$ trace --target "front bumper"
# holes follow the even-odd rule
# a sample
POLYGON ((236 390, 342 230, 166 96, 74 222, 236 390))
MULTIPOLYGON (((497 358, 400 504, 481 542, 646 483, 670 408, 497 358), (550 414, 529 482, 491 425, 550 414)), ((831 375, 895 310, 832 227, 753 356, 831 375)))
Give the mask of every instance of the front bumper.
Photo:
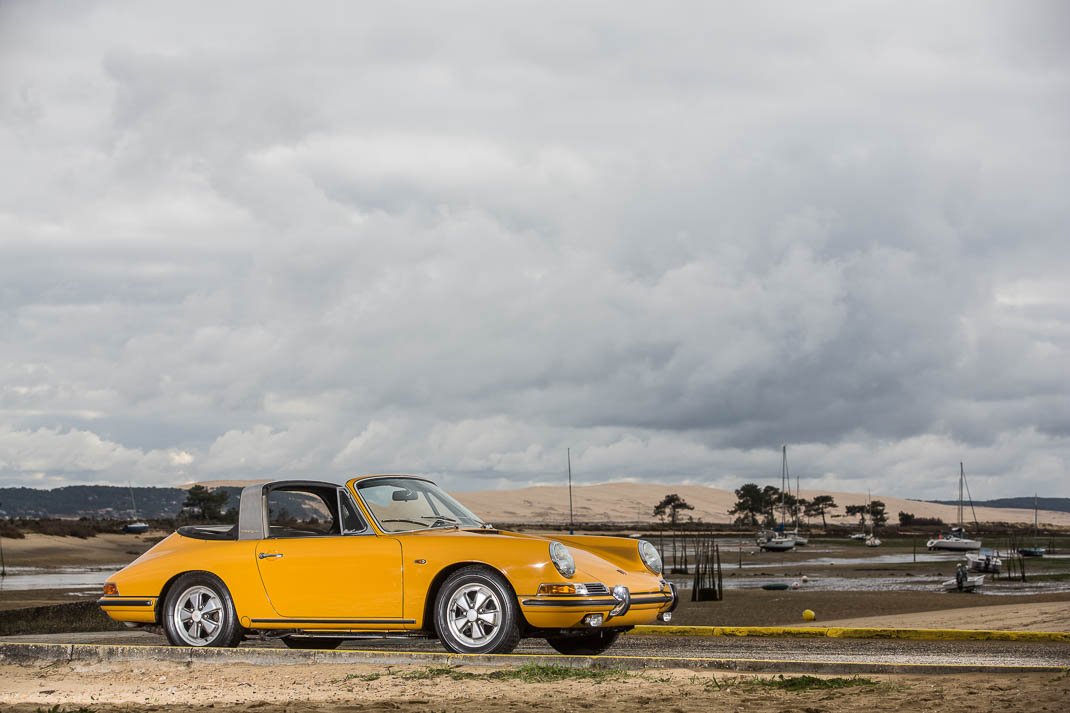
POLYGON ((552 629, 573 628, 590 628, 583 622, 589 614, 603 614, 603 628, 628 627, 656 622, 662 613, 674 611, 680 600, 674 586, 667 584, 667 590, 628 593, 627 603, 618 615, 610 615, 616 609, 621 609, 622 600, 611 596, 541 596, 520 598, 519 603, 525 619, 532 627, 552 629))

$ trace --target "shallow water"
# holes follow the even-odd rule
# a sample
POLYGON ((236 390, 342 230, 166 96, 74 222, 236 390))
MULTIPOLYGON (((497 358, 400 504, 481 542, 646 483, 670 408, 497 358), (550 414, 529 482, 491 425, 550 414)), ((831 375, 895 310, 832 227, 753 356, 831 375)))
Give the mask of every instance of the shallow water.
POLYGON ((111 565, 102 567, 66 567, 60 568, 8 567, 6 576, 0 578, 0 591, 21 591, 59 589, 76 590, 99 589, 110 575, 121 569, 125 565, 111 565))

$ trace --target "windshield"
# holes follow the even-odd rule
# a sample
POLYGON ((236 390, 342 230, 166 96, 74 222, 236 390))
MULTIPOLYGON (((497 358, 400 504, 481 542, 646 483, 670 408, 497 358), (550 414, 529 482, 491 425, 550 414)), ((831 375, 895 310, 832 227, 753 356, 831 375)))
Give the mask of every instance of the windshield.
POLYGON ((483 521, 441 489, 429 482, 405 478, 376 478, 358 482, 357 491, 384 532, 408 531, 441 527, 483 527, 483 521))

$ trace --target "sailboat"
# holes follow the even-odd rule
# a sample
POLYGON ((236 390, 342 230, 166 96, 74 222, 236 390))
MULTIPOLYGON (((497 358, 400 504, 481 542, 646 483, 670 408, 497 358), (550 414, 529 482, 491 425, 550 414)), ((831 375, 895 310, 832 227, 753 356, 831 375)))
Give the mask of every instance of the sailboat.
POLYGON ((981 541, 969 538, 963 526, 963 491, 965 484, 964 464, 960 462, 959 496, 958 501, 958 521, 956 526, 952 528, 946 538, 942 533, 938 538, 929 540, 927 546, 929 550, 964 551, 973 550, 979 550, 981 546, 981 541))
POLYGON ((782 448, 783 457, 782 462, 782 482, 780 492, 781 496, 780 509, 780 524, 772 535, 764 539, 760 536, 757 544, 761 550, 782 552, 792 550, 797 545, 793 534, 784 532, 784 524, 786 519, 785 492, 790 486, 787 475, 786 444, 782 448))
POLYGON ((871 506, 871 499, 869 491, 867 491, 867 505, 866 510, 870 517, 870 532, 865 536, 864 543, 866 547, 878 547, 882 545, 882 541, 876 536, 876 525, 871 506))
POLYGON ((1043 557, 1046 553, 1046 548, 1037 545, 1038 529, 1038 503, 1037 496, 1035 493, 1034 500, 1034 523, 1033 546, 1019 547, 1017 550, 1018 554, 1027 557, 1043 557))
POLYGON ((150 528, 149 524, 137 518, 137 510, 132 485, 128 483, 129 492, 131 501, 131 515, 135 521, 127 523, 123 526, 122 531, 128 534, 142 534, 148 531, 150 528))

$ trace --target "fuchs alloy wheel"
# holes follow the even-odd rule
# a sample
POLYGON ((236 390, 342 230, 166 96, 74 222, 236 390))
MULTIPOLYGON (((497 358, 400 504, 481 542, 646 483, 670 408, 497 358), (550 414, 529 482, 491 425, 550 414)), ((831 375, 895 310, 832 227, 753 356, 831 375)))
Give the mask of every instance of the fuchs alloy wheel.
POLYGON ((497 572, 481 566, 471 566, 460 569, 449 576, 440 588, 435 604, 435 627, 442 644, 447 650, 457 653, 508 653, 515 649, 520 639, 518 606, 514 592, 508 582, 497 572))
POLYGON ((183 575, 176 580, 169 590, 164 602, 162 613, 163 624, 167 639, 172 645, 203 647, 233 647, 238 645, 242 637, 230 592, 219 578, 209 573, 196 572, 183 575))
POLYGON ((598 655, 603 653, 611 647, 617 640, 621 632, 617 630, 599 630, 592 632, 568 636, 550 637, 546 639, 550 646, 560 653, 570 655, 598 655))

